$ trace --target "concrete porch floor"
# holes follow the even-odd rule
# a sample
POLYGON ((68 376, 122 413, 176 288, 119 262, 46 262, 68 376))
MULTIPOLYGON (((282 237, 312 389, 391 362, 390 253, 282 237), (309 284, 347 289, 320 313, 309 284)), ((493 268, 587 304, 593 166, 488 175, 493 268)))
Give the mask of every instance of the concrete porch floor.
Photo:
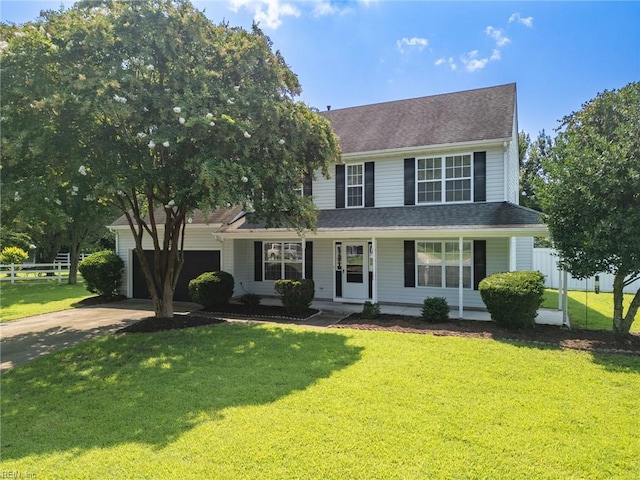
MULTIPOLYGON (((329 312, 342 313, 346 316, 352 313, 362 312, 362 304, 341 303, 324 300, 317 300, 311 303, 311 307, 324 312, 329 312)), ((416 306, 380 304, 381 313, 387 314, 417 316, 421 316, 421 307, 416 306)), ((540 308, 535 323, 562 326, 562 311, 553 309, 544 309, 540 308)), ((491 321, 489 312, 485 311, 471 310, 464 310, 464 320, 491 321)), ((263 305, 281 305, 280 299, 271 297, 262 298, 263 305)), ((458 318, 458 309, 453 307, 450 311, 450 318, 454 319, 458 318)))

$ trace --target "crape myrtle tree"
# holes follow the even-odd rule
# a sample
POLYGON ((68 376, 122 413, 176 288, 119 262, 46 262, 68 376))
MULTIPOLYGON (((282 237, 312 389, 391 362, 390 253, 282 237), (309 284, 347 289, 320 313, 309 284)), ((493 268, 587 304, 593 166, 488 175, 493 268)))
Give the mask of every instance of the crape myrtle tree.
POLYGON ((621 336, 627 335, 640 307, 640 289, 634 296, 625 313, 623 302, 623 288, 640 277, 640 83, 632 83, 618 90, 605 91, 583 105, 581 110, 564 117, 552 154, 544 166, 549 178, 543 190, 543 202, 553 243, 559 252, 562 266, 578 278, 586 278, 600 272, 614 273, 614 289, 613 332, 621 336))
MULTIPOLYGON (((79 2, 70 9, 43 13, 38 21, 21 29, 24 36, 14 37, 2 55, 22 55, 25 50, 35 50, 39 57, 29 59, 54 78, 55 87, 44 97, 24 98, 21 103, 45 126, 55 131, 59 124, 73 125, 73 170, 79 172, 98 203, 115 205, 124 214, 135 237, 135 247, 158 317, 173 317, 173 295, 183 260, 183 248, 186 220, 193 209, 208 211, 239 204, 270 224, 300 229, 313 228, 317 213, 310 199, 301 197, 294 187, 301 184, 305 174, 319 171, 327 177, 329 164, 340 159, 338 141, 327 121, 296 99, 301 90, 297 78, 257 25, 250 31, 211 22, 188 2, 162 0, 129 2, 79 2), (154 249, 153 262, 148 262, 143 252, 143 238, 149 237, 154 249)), ((35 135, 41 128, 30 129, 28 135, 35 135)))

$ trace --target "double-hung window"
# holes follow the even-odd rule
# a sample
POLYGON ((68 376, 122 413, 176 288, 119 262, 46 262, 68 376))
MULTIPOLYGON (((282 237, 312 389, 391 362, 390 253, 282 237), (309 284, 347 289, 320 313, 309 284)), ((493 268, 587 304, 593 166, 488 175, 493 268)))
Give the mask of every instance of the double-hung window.
MULTIPOLYGON (((458 288, 460 281, 460 249, 457 241, 417 241, 416 247, 417 286, 445 288, 458 288)), ((472 242, 463 242, 462 261, 462 282, 463 288, 471 288, 473 263, 472 258, 472 242)))
POLYGON ((302 243, 298 242, 264 242, 263 246, 264 252, 264 280, 278 280, 282 279, 299 280, 303 278, 303 256, 302 243))
POLYGON ((463 154, 441 157, 418 158, 416 164, 417 203, 423 203, 464 202, 471 201, 472 176, 471 159, 471 154, 463 154))
POLYGON ((346 203, 347 207, 363 207, 364 191, 364 168, 363 164, 356 164, 354 165, 347 165, 346 180, 346 203))

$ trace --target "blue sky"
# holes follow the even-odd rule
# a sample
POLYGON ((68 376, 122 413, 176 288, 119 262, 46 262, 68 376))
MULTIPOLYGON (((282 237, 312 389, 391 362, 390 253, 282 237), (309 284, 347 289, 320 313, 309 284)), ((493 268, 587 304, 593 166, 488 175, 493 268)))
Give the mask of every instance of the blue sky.
MULTIPOLYGON (((194 4, 215 22, 225 20, 234 26, 250 27, 256 19, 298 77, 303 87, 302 101, 323 111, 329 105, 339 108, 457 91, 517 82, 518 93, 519 128, 534 137, 544 128, 550 134, 563 116, 581 108, 582 104, 603 90, 618 88, 640 79, 640 2, 441 2, 374 0, 337 1, 317 0, 300 1, 288 0, 195 0, 194 4)), ((67 1, 33 1, 1 0, 0 15, 3 21, 24 22, 36 18, 40 10, 72 5, 67 1)))

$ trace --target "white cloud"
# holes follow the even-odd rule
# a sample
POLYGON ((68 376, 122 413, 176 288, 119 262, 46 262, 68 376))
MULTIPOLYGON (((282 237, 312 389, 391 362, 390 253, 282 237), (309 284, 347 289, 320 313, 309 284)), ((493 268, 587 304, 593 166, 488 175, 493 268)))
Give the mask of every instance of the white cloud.
POLYGON ((413 37, 411 38, 403 37, 402 39, 397 41, 396 44, 400 52, 403 53, 405 52, 405 47, 416 48, 421 51, 428 46, 428 40, 424 38, 413 37))
POLYGON ((491 26, 487 26, 485 30, 486 34, 491 37, 495 40, 498 47, 502 47, 506 45, 512 41, 503 35, 502 30, 495 28, 491 26))
POLYGON ((441 58, 437 59, 434 63, 436 66, 445 65, 445 64, 449 66, 452 70, 457 70, 457 66, 455 62, 454 61, 453 57, 448 57, 450 58, 441 58))
POLYGON ((300 17, 300 11, 290 3, 287 3, 280 0, 230 0, 230 9, 237 13, 241 7, 252 11, 256 22, 269 28, 276 29, 280 27, 282 23, 282 18, 287 16, 300 17))
POLYGON ((498 49, 494 49, 490 58, 490 60, 495 61, 500 60, 501 58, 501 51, 498 49))
POLYGON ((529 28, 533 27, 533 22, 534 18, 530 16, 530 17, 522 18, 520 14, 521 13, 517 12, 512 14, 509 18, 509 23, 511 23, 516 22, 524 25, 529 28))
POLYGON ((319 17, 331 15, 341 15, 349 13, 353 10, 348 7, 341 7, 337 4, 330 1, 323 0, 319 0, 314 2, 313 17, 319 17))
POLYGON ((483 69, 485 67, 489 60, 488 58, 478 58, 479 52, 478 50, 474 50, 465 55, 462 55, 460 58, 467 71, 472 72, 483 69))

